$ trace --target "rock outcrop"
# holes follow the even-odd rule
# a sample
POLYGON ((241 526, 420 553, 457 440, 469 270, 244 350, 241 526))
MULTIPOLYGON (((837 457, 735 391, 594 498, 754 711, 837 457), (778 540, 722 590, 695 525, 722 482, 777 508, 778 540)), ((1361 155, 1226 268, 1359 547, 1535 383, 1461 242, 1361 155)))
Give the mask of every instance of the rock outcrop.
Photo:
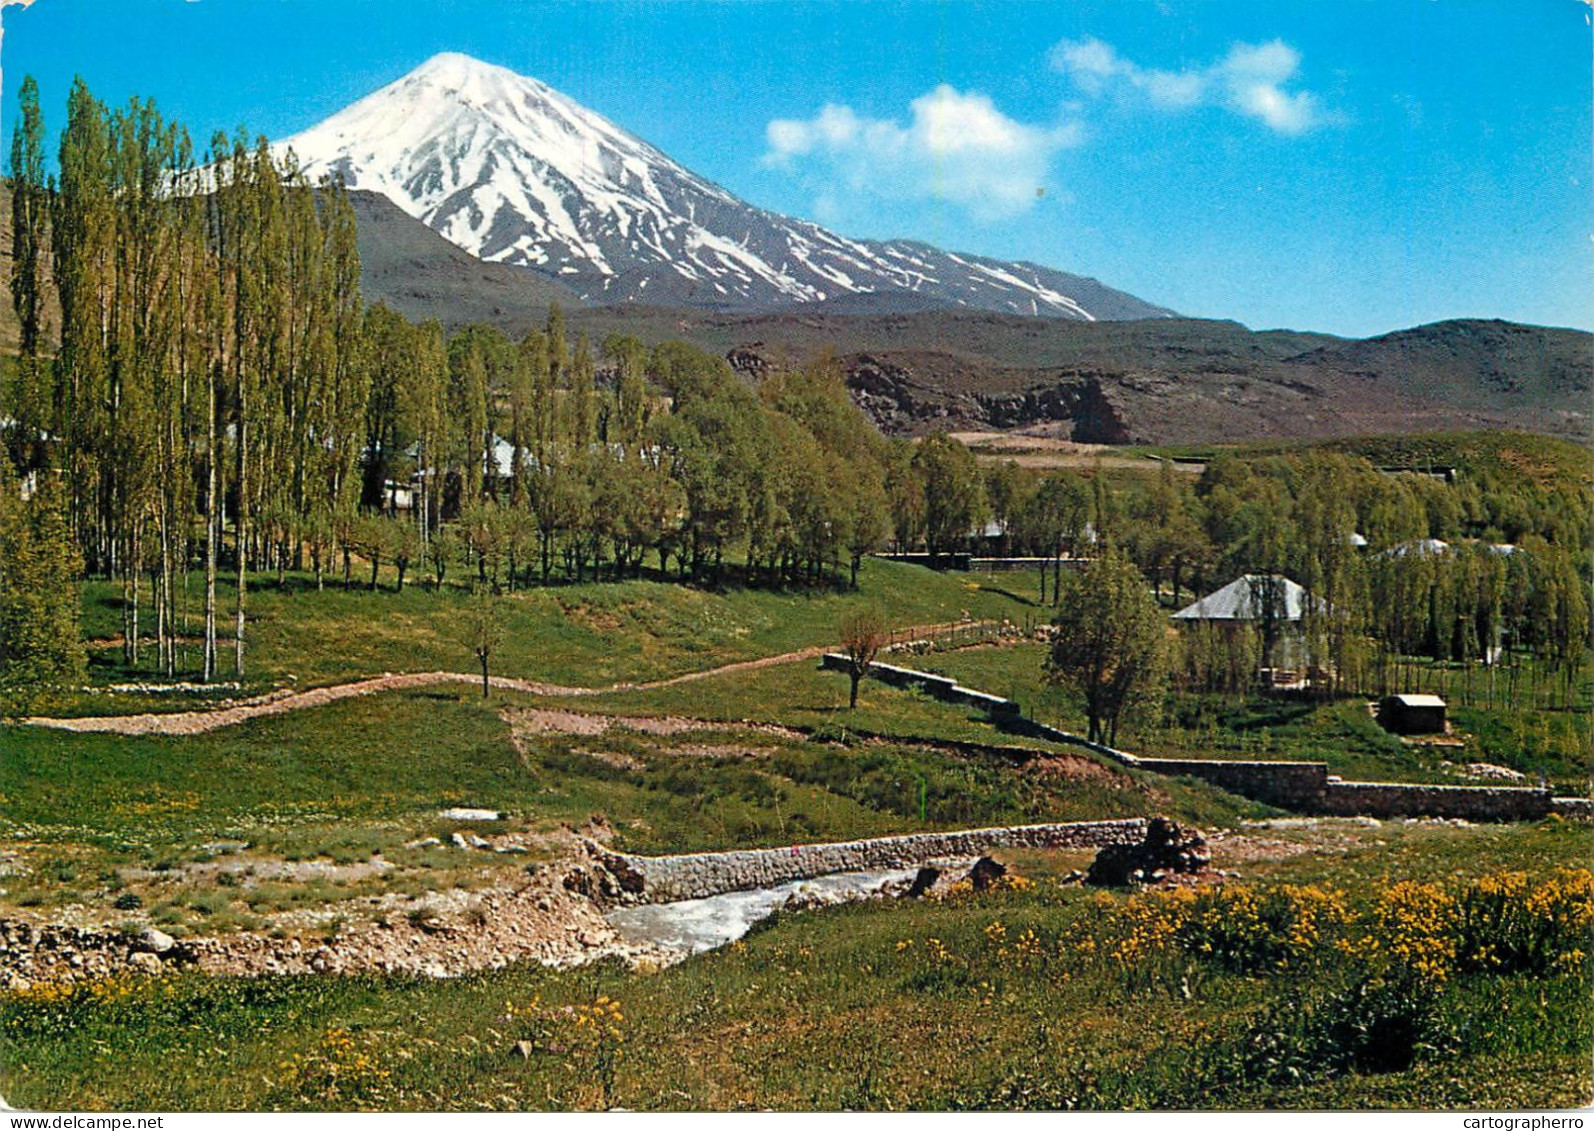
POLYGON ((1144 839, 1138 843, 1111 845, 1100 851, 1085 878, 1086 883, 1103 886, 1125 886, 1130 884, 1153 883, 1175 874, 1190 875, 1202 872, 1211 865, 1205 839, 1198 832, 1184 829, 1166 818, 1158 817, 1149 822, 1144 839))

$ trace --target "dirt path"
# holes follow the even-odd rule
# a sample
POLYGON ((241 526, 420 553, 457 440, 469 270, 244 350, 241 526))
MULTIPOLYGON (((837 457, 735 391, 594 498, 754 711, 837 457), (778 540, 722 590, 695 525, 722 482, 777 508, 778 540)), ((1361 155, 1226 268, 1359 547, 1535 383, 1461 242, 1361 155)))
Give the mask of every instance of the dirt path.
MULTIPOLYGON (((385 675, 298 692, 280 691, 230 706, 198 711, 73 718, 30 717, 22 721, 29 725, 83 733, 112 733, 128 736, 201 734, 257 719, 381 692, 414 689, 452 683, 479 683, 481 677, 466 673, 436 671, 385 675)), ((495 688, 556 697, 594 696, 629 691, 649 691, 694 681, 816 659, 836 645, 832 644, 734 663, 654 681, 618 683, 603 688, 583 688, 505 677, 492 677, 489 682, 495 688)), ((988 621, 960 621, 898 629, 892 635, 925 638, 992 623, 988 621)))

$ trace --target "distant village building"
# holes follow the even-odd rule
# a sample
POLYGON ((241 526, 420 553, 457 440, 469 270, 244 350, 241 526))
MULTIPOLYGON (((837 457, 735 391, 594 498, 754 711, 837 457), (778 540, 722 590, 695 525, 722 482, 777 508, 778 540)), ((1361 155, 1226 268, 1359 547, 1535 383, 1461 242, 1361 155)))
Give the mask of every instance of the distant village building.
POLYGON ((1303 587, 1283 575, 1261 575, 1247 574, 1174 614, 1173 619, 1180 621, 1210 621, 1240 623, 1256 623, 1268 617, 1294 623, 1301 622, 1306 610, 1307 596, 1303 587))
POLYGON ((1398 544, 1385 551, 1383 556, 1396 558, 1415 557, 1443 557, 1453 552, 1450 543, 1434 538, 1427 538, 1398 544))
POLYGON ((388 478, 384 483, 384 508, 392 514, 407 514, 415 508, 416 488, 414 482, 401 482, 388 478))
POLYGON ((1263 639, 1262 667, 1272 672, 1298 672, 1310 663, 1303 623, 1308 605, 1308 597, 1302 586, 1285 576, 1247 574, 1174 614, 1172 618, 1176 626, 1213 625, 1224 631, 1259 631, 1263 639))
POLYGON ((1380 701, 1377 718, 1381 726, 1392 733, 1403 735, 1444 734, 1447 725, 1445 701, 1435 694, 1397 694, 1387 696, 1380 701))
POLYGON ((1409 465, 1405 466, 1384 466, 1377 469, 1385 475, 1416 475, 1436 479, 1448 484, 1454 484, 1459 476, 1459 469, 1450 465, 1409 465))

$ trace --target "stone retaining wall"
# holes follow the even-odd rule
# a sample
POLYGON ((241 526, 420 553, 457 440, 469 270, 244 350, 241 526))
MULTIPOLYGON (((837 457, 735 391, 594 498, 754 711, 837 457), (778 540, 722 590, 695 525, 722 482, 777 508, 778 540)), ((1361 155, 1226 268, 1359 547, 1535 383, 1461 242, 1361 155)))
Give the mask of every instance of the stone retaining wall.
POLYGON ((1284 809, 1314 812, 1321 807, 1329 779, 1327 763, 1317 762, 1256 761, 1144 758, 1138 762, 1140 768, 1165 775, 1193 777, 1233 793, 1284 809))
MULTIPOLYGON (((960 704, 986 711, 992 724, 1009 733, 1080 746, 1126 765, 1138 765, 1142 760, 1132 754, 1090 741, 1084 737, 1025 718, 1018 702, 961 685, 951 678, 874 661, 866 673, 869 677, 899 688, 917 689, 941 701, 960 704)), ((821 658, 821 670, 848 672, 851 663, 845 655, 828 653, 821 658)))
POLYGON ((885 837, 846 842, 726 852, 650 857, 614 852, 589 841, 589 851, 619 882, 620 888, 640 903, 654 903, 701 898, 734 891, 768 887, 827 874, 908 867, 934 859, 974 857, 1003 848, 1096 848, 1111 844, 1137 844, 1145 837, 1146 821, 1139 819, 1005 827, 885 837))
POLYGON ((1318 811, 1330 815, 1356 815, 1382 818, 1421 816, 1462 818, 1475 821, 1518 821, 1542 819, 1550 813, 1551 798, 1548 790, 1534 788, 1442 785, 1347 781, 1329 781, 1318 811))
MULTIPOLYGON (((1080 747, 1125 765, 1171 776, 1194 777, 1228 791, 1281 808, 1314 814, 1386 817, 1452 817, 1488 821, 1536 820, 1553 813, 1584 819, 1594 818, 1594 802, 1576 798, 1552 798, 1548 790, 1505 786, 1456 786, 1413 783, 1344 782, 1329 774, 1327 763, 1315 762, 1143 758, 1025 718, 1019 703, 962 686, 946 677, 875 662, 867 674, 893 686, 919 689, 938 699, 986 710, 993 725, 1007 732, 1080 747)), ((845 671, 849 663, 844 655, 826 654, 821 668, 845 671)))
MULTIPOLYGON (((876 662, 871 664, 867 673, 869 677, 899 688, 915 688, 943 701, 963 704, 987 711, 994 718, 1021 714, 1021 705, 1011 700, 957 684, 954 679, 933 674, 876 662)), ((850 660, 845 655, 828 653, 821 658, 821 670, 850 671, 850 660)))

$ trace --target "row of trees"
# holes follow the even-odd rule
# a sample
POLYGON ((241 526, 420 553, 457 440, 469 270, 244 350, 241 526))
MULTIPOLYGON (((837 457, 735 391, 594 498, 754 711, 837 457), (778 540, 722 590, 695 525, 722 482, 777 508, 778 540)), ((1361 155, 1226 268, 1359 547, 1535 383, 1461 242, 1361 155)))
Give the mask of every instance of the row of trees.
POLYGON ((1168 683, 1183 691, 1240 695, 1250 691, 1281 626, 1265 615, 1250 626, 1192 623, 1170 636, 1154 596, 1181 603, 1181 581, 1202 591, 1242 575, 1293 578, 1305 589, 1298 647, 1316 670, 1315 689, 1379 694, 1426 687, 1410 658, 1461 664, 1504 663, 1513 688, 1520 668, 1550 675, 1560 702, 1569 705, 1589 643, 1590 502, 1586 479, 1467 469, 1452 483, 1428 475, 1383 473, 1366 460, 1320 450, 1268 458, 1220 455, 1195 478, 1177 478, 1169 466, 1143 490, 1090 497, 1088 484, 1061 473, 1038 481, 1011 469, 987 473, 1015 481, 1004 497, 1019 499, 1010 533, 1022 546, 1038 498, 1063 499, 1076 524, 1085 513, 1111 548, 1061 587, 1058 636, 1051 660, 1053 675, 1082 694, 1094 736, 1111 741, 1126 711, 1155 716, 1168 683))
POLYGON ((362 313, 353 215, 340 186, 329 182, 314 192, 290 162, 275 160, 264 140, 215 136, 201 166, 187 134, 144 101, 110 112, 78 81, 71 91, 59 152, 59 178, 44 179, 43 121, 32 79, 23 83, 12 153, 15 269, 11 288, 22 331, 5 436, 13 462, 35 482, 59 481, 71 530, 89 571, 121 581, 125 657, 136 664, 147 627, 138 622, 148 585, 159 670, 175 675, 178 577, 201 561, 206 574, 202 675, 211 679, 218 667, 216 584, 230 499, 236 584, 233 667, 242 675, 248 566, 262 554, 267 517, 294 530, 313 528, 314 516, 346 507, 358 488, 366 386, 358 360, 362 313), (45 311, 60 310, 60 327, 46 325, 45 311))
MULTIPOLYGON (((456 566, 490 589, 638 575, 651 554, 660 573, 718 585, 734 568, 748 584, 782 585, 856 576, 860 558, 887 538, 937 554, 959 548, 992 519, 1008 552, 1053 558, 1049 600, 1064 598, 1062 560, 1113 546, 1173 601, 1243 573, 1288 573, 1309 589, 1312 609, 1334 609, 1308 626, 1340 674, 1377 667, 1377 651, 1477 657, 1505 638, 1571 669, 1587 636, 1588 493, 1538 487, 1522 477, 1445 482, 1379 473, 1363 460, 1319 453, 1265 460, 1217 457, 1194 482, 1168 465, 1149 484, 1112 491, 1104 474, 1033 474, 1011 464, 983 465, 953 437, 886 442, 850 401, 838 364, 826 358, 748 383, 721 359, 676 342, 652 346, 620 334, 595 344, 569 333, 560 310, 517 342, 481 325, 452 334, 361 301, 354 215, 339 182, 314 185, 261 139, 216 135, 201 158, 182 129, 139 100, 111 112, 78 83, 70 94, 55 178, 47 178, 37 86, 24 82, 11 154, 15 267, 11 289, 21 329, 16 372, 0 411, 10 463, 37 492, 27 512, 38 536, 67 539, 42 556, 121 583, 124 660, 136 666, 151 635, 156 669, 176 675, 188 612, 179 599, 191 570, 205 575, 199 675, 217 676, 222 620, 216 581, 223 568, 235 574, 231 668, 243 675, 248 585, 263 572, 308 571, 376 585, 382 566, 429 574, 440 589, 456 566), (1423 536, 1519 542, 1521 554, 1383 555, 1423 536), (1359 529, 1371 545, 1358 551, 1347 537, 1359 529)), ((1197 665, 1209 682, 1237 669, 1234 656, 1213 656, 1197 665)))
POLYGON ((216 136, 201 159, 183 129, 140 100, 112 112, 77 82, 69 97, 55 177, 46 177, 43 118, 33 80, 23 83, 11 156, 15 266, 12 291, 21 326, 20 356, 1 411, 9 460, 30 485, 49 487, 87 573, 121 582, 125 662, 139 665, 144 640, 154 637, 158 671, 177 673, 185 574, 204 569, 202 678, 218 674, 218 572, 233 572, 232 670, 244 674, 248 584, 261 571, 352 572, 355 556, 370 566, 432 567, 440 584, 450 562, 467 558, 479 581, 497 586, 635 575, 651 551, 664 572, 717 584, 734 554, 752 583, 811 582, 856 566, 885 534, 887 445, 851 403, 833 362, 775 374, 752 389, 723 360, 674 342, 650 349, 632 337, 569 341, 561 311, 518 342, 480 325, 452 334, 361 302, 354 216, 340 182, 309 185, 292 158, 275 156, 263 138, 216 136), (381 522, 413 484, 417 493, 409 523, 381 522))
POLYGON ((426 372, 431 327, 412 327, 380 306, 370 311, 398 361, 376 365, 370 424, 367 501, 373 509, 391 509, 384 484, 417 483, 414 525, 359 523, 335 540, 369 559, 428 563, 441 585, 452 562, 467 561, 479 580, 499 587, 637 576, 651 553, 660 572, 707 583, 720 583, 733 553, 748 583, 777 585, 816 580, 846 568, 855 582, 857 564, 885 535, 884 467, 888 446, 850 401, 837 364, 824 358, 803 369, 775 373, 754 388, 736 376, 725 361, 674 341, 649 349, 634 337, 612 336, 593 352, 583 337, 567 347, 561 311, 552 309, 547 326, 515 343, 488 327, 469 327, 446 343, 447 365, 426 372))
MULTIPOLYGON (((1264 458, 1222 453, 1196 476, 1180 475, 1168 461, 1149 482, 1112 490, 1103 475, 1059 471, 1040 476, 1011 463, 980 466, 950 437, 934 437, 917 446, 892 492, 894 531, 900 545, 923 539, 934 551, 960 544, 943 533, 994 522, 1007 553, 1053 557, 1050 593, 1042 570, 1042 599, 1059 606, 1078 597, 1061 581, 1064 556, 1096 556, 1110 543, 1143 576, 1151 594, 1170 608, 1242 575, 1291 578, 1306 589, 1302 650, 1322 668, 1321 690, 1388 691, 1398 682, 1400 656, 1459 662, 1533 659, 1556 674, 1566 696, 1588 647, 1591 510, 1587 484, 1492 472, 1461 475, 1454 483, 1423 474, 1388 474, 1359 457, 1321 450, 1264 458), (901 504, 925 497, 957 512, 935 535, 923 512, 901 504)), ((1171 673, 1192 690, 1235 692, 1247 688, 1273 648, 1279 628, 1275 611, 1250 632, 1189 629, 1171 673)))

